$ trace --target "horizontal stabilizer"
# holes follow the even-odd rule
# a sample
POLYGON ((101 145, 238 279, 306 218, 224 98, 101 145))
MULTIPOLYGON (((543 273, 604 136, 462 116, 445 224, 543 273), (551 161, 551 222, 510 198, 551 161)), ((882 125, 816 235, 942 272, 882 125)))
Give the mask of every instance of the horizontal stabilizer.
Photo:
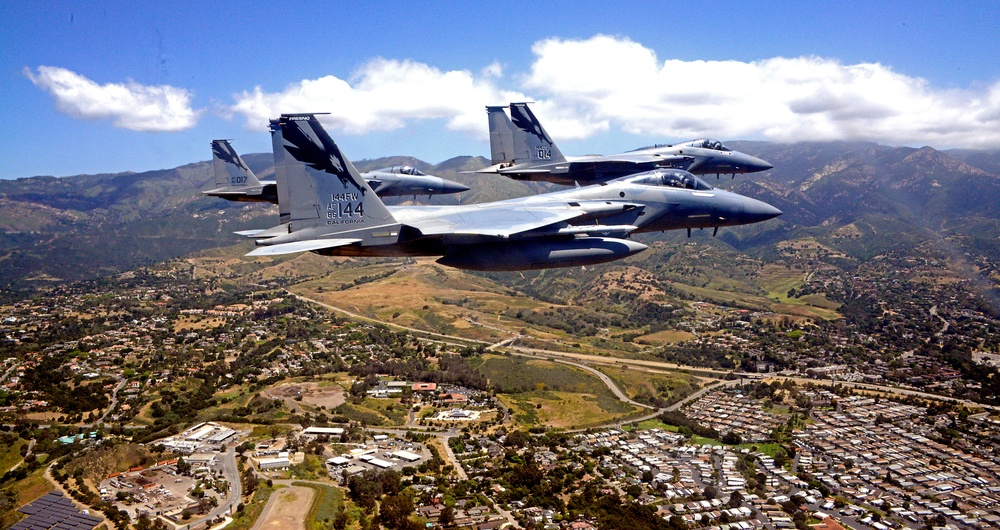
POLYGON ((509 163, 499 163, 478 170, 462 171, 458 173, 465 174, 481 173, 490 174, 495 174, 499 173, 499 170, 505 166, 509 166, 509 163))
POLYGON ((245 256, 261 256, 280 255, 319 250, 343 246, 361 242, 361 239, 319 239, 317 240, 311 240, 264 246, 250 252, 245 256))
POLYGON ((498 173, 503 174, 511 173, 512 174, 548 174, 552 171, 548 169, 533 169, 527 168, 519 169, 514 167, 507 169, 502 169, 498 170, 498 173))
POLYGON ((216 196, 224 198, 228 196, 232 196, 236 197, 241 196, 247 196, 260 195, 263 191, 262 187, 243 187, 241 188, 222 188, 204 191, 200 192, 205 195, 216 196))
POLYGON ((458 172, 464 174, 478 173, 483 174, 545 174, 552 173, 550 169, 533 168, 527 167, 522 164, 515 166, 508 164, 501 163, 477 170, 473 171, 464 171, 458 172))
POLYGON ((238 231, 234 232, 234 234, 246 237, 252 237, 265 231, 265 229, 254 229, 252 230, 248 230, 238 231))

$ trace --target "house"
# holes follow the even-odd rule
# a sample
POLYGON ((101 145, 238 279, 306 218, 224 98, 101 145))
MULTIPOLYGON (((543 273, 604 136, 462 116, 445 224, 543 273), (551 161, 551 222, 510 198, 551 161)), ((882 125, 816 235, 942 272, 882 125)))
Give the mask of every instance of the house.
POLYGON ((492 530, 498 528, 507 523, 507 520, 500 518, 502 519, 496 519, 480 523, 476 527, 477 530, 492 530))
POLYGON ((468 402, 468 398, 466 395, 457 393, 445 393, 438 396, 438 400, 446 404, 459 404, 468 402))
POLYGON ((844 527, 837 522, 832 516, 828 516, 823 519, 823 522, 810 526, 817 530, 844 530, 844 527))

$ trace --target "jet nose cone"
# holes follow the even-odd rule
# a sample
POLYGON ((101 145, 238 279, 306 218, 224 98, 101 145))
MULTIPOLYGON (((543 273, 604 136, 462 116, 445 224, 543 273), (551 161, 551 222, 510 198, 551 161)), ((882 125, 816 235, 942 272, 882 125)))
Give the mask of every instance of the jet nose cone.
POLYGON ((752 198, 743 197, 743 216, 747 223, 752 223, 764 221, 782 215, 782 211, 766 203, 752 198))
POLYGON ((451 181, 446 180, 443 187, 446 193, 458 193, 470 190, 471 188, 467 186, 457 182, 451 181))
POLYGON ((762 159, 749 155, 745 155, 745 160, 742 161, 746 166, 748 173, 764 171, 771 169, 775 166, 762 159))

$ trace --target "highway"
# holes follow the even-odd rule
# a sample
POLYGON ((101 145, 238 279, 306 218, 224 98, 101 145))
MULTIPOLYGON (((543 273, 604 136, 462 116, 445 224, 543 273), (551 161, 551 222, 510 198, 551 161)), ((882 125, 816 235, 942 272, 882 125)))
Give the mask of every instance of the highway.
MULTIPOLYGON (((889 386, 822 379, 814 379, 803 377, 794 372, 783 372, 767 374, 735 372, 659 361, 609 357, 598 355, 530 348, 516 345, 516 341, 520 338, 518 334, 498 328, 489 328, 509 332, 513 336, 496 343, 489 343, 475 339, 470 339, 432 332, 385 322, 355 313, 287 291, 287 293, 297 298, 352 317, 419 334, 436 337, 438 341, 464 347, 471 343, 483 345, 491 349, 498 349, 502 347, 514 354, 525 354, 537 357, 542 356, 551 360, 560 359, 578 363, 582 362, 615 365, 623 365, 633 368, 640 367, 667 370, 683 370, 694 371, 721 378, 731 374, 741 378, 760 379, 788 379, 800 384, 809 383, 828 386, 837 385, 892 394, 911 396, 934 401, 960 401, 966 405, 978 407, 996 412, 1000 410, 1000 406, 996 406, 919 391, 889 386)), ((621 397, 620 389, 612 383, 609 388, 621 397)))

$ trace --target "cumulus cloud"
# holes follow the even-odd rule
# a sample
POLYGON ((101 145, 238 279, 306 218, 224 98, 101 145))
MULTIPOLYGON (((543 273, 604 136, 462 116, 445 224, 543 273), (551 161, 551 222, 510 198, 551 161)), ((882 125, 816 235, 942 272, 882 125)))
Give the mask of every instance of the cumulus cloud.
POLYGON ((139 131, 160 132, 173 132, 195 127, 202 111, 191 108, 192 93, 187 90, 167 85, 152 86, 139 84, 131 80, 121 83, 110 83, 101 85, 68 69, 49 66, 39 66, 36 73, 25 67, 24 73, 35 85, 51 94, 55 100, 56 109, 73 117, 89 119, 110 119, 116 127, 139 131))
POLYGON ((377 58, 367 63, 348 80, 332 76, 300 81, 276 93, 265 93, 259 86, 236 95, 235 102, 228 110, 246 116, 248 128, 258 129, 280 113, 307 112, 331 112, 329 116, 320 117, 324 122, 348 134, 361 134, 373 131, 384 131, 402 128, 410 121, 426 119, 443 119, 448 129, 470 132, 487 138, 485 105, 524 99, 519 92, 500 90, 494 81, 503 71, 497 63, 485 67, 479 78, 465 70, 443 71, 429 65, 409 60, 392 60, 377 58))
MULTIPOLYGON (((1000 81, 982 90, 970 89, 960 90, 935 88, 922 78, 904 75, 878 63, 846 65, 834 59, 815 57, 778 57, 751 62, 658 60, 655 52, 626 38, 599 35, 585 40, 547 39, 534 44, 535 61, 523 85, 568 116, 581 115, 581 122, 601 122, 628 132, 643 135, 677 137, 713 136, 727 138, 754 138, 778 141, 825 140, 868 140, 897 145, 931 145, 939 147, 1000 147, 1000 81)), ((545 125, 558 138, 564 125, 545 125)))
POLYGON ((299 81, 278 92, 265 92, 259 87, 237 94, 229 112, 245 116, 249 128, 260 129, 269 119, 283 112, 332 112, 322 121, 348 135, 397 129, 425 119, 443 119, 447 128, 487 138, 487 122, 482 107, 516 101, 533 101, 532 107, 556 141, 587 138, 601 132, 617 130, 656 139, 704 137, 781 141, 864 140, 897 145, 931 145, 937 147, 1000 147, 1000 82, 981 88, 941 89, 921 78, 905 75, 879 63, 844 64, 835 59, 811 56, 769 58, 751 62, 662 59, 650 48, 624 37, 598 35, 585 40, 545 39, 533 44, 534 60, 528 72, 510 74, 498 61, 485 65, 476 73, 464 70, 446 71, 412 60, 373 59, 347 79, 330 76, 299 81))

